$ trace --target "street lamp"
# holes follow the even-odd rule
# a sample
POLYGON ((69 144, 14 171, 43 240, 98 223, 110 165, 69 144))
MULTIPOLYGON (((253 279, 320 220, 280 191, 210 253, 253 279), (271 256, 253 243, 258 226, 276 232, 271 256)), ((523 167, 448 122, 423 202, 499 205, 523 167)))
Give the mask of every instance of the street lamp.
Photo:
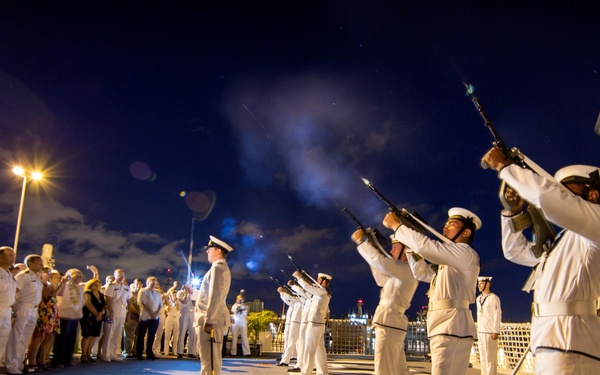
MULTIPOLYGON (((22 168, 18 166, 14 166, 12 170, 18 176, 22 177, 23 180, 22 185, 22 189, 19 209, 17 221, 16 231, 14 243, 14 247, 13 248, 16 256, 17 251, 20 229, 21 222, 25 196, 26 190, 27 180, 28 176, 22 168)), ((41 172, 33 171, 30 176, 32 180, 40 180, 43 176, 41 172)))

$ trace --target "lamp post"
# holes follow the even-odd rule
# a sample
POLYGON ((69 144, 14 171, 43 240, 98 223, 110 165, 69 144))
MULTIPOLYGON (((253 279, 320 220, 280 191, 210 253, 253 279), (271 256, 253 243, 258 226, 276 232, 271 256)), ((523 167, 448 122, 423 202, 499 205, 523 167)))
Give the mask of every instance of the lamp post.
MULTIPOLYGON (((19 208, 15 237, 13 250, 14 248, 15 256, 17 253, 18 244, 23 210, 27 181, 27 176, 25 172, 21 167, 16 166, 11 170, 18 176, 22 177, 22 189, 19 208)), ((42 173, 38 172, 31 173, 31 180, 38 180, 43 177, 42 173)))
POLYGON ((194 237, 194 226, 196 220, 198 220, 194 217, 192 217, 191 227, 190 244, 188 260, 188 269, 187 280, 187 284, 190 284, 192 279, 192 261, 193 257, 194 237))

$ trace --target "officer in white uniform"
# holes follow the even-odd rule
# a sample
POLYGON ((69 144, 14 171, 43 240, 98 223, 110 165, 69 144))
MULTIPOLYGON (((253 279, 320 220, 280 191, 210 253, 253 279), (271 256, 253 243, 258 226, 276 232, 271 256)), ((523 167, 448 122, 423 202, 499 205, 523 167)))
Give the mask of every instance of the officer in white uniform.
POLYGON ((403 225, 395 214, 391 212, 384 218, 383 224, 388 228, 394 230, 396 238, 410 248, 409 250, 430 262, 439 265, 437 275, 423 259, 417 261, 412 253, 409 257, 409 263, 416 279, 420 281, 430 282, 429 303, 427 318, 427 326, 432 358, 432 375, 457 375, 466 374, 469 364, 470 351, 476 335, 474 320, 469 305, 475 302, 476 283, 480 268, 480 258, 470 244, 476 232, 481 226, 481 220, 473 213, 463 208, 455 208, 448 210, 448 217, 442 234, 451 241, 447 242, 437 241, 403 225))
POLYGON ((290 280, 288 284, 292 289, 295 292, 299 295, 302 303, 300 315, 300 325, 297 343, 296 345, 297 359, 295 366, 287 371, 289 372, 300 372, 304 362, 304 350, 306 339, 306 333, 308 325, 308 317, 312 301, 312 294, 305 290, 294 280, 290 280))
POLYGON ((225 302, 229 292, 231 281, 231 274, 226 261, 226 255, 234 249, 225 242, 211 235, 206 250, 211 267, 203 277, 194 311, 195 327, 200 347, 201 375, 209 375, 213 371, 214 375, 220 375, 222 366, 222 342, 224 333, 229 324, 230 314, 225 302))
POLYGON ((244 356, 250 356, 250 350, 248 338, 247 333, 247 315, 248 313, 244 298, 239 294, 236 298, 236 303, 232 306, 231 311, 233 314, 234 319, 234 323, 232 327, 232 334, 231 355, 236 357, 237 351, 237 346, 238 334, 241 339, 242 351, 244 356))
POLYGON ((373 320, 376 336, 374 374, 379 375, 396 374, 409 375, 404 349, 404 341, 408 324, 408 319, 404 313, 408 308, 418 285, 418 282, 413 275, 406 256, 406 246, 399 241, 392 235, 392 247, 390 252, 393 259, 384 256, 374 245, 371 241, 366 239, 364 231, 360 229, 352 233, 352 240, 357 244, 359 253, 368 263, 377 284, 381 287, 380 298, 373 320))
POLYGON ((522 199, 539 208, 550 222, 565 229, 548 252, 537 259, 530 249, 530 244, 522 233, 511 233, 509 226, 510 215, 518 215, 523 202, 517 199, 518 204, 512 212, 502 212, 503 249, 505 257, 512 262, 530 267, 537 265, 534 287, 534 297, 531 336, 531 348, 535 356, 536 374, 597 374, 600 363, 600 319, 596 314, 596 302, 600 295, 600 184, 599 167, 583 165, 575 165, 563 168, 555 174, 555 181, 540 176, 511 163, 497 148, 493 148, 483 158, 492 168, 500 172, 499 177, 515 190, 522 199))
POLYGON ((43 285, 39 275, 44 266, 43 259, 38 255, 28 255, 23 262, 27 265, 27 269, 16 275, 17 291, 15 296, 14 311, 15 318, 12 327, 9 338, 5 356, 5 365, 8 374, 20 374, 24 367, 25 353, 37 322, 38 314, 37 306, 41 302, 43 285))
POLYGON ((179 338, 177 346, 177 357, 182 359, 185 346, 186 331, 187 331, 188 341, 187 348, 188 357, 194 357, 195 347, 196 349, 195 329, 193 328, 194 320, 194 306, 191 299, 191 293, 193 293, 192 287, 188 285, 184 285, 182 289, 176 293, 179 301, 180 311, 179 338))
POLYGON ((173 286, 166 292, 164 298, 167 311, 167 315, 164 327, 164 349, 165 355, 169 355, 169 348, 171 341, 172 343, 171 351, 174 356, 178 351, 177 347, 179 339, 180 311, 179 299, 177 297, 177 289, 178 284, 176 281, 173 286))
POLYGON ((279 286, 278 290, 281 299, 288 305, 284 335, 285 338, 284 343, 284 350, 280 360, 277 366, 288 366, 292 358, 296 352, 297 346, 298 336, 300 332, 300 328, 302 309, 302 302, 299 296, 293 294, 287 289, 279 286))
POLYGON ((121 344, 127 310, 127 302, 132 296, 130 289, 125 280, 125 272, 121 269, 114 270, 114 281, 106 286, 104 293, 106 299, 109 318, 112 322, 110 325, 110 332, 108 337, 103 340, 103 345, 104 361, 120 361, 124 360, 121 356, 122 351, 121 344))
POLYGON ((295 271, 293 275, 297 278, 301 287, 312 294, 312 299, 310 309, 308 313, 308 323, 306 329, 304 347, 302 358, 301 374, 306 375, 312 374, 315 363, 317 367, 317 375, 328 375, 327 360, 324 338, 326 322, 329 312, 329 304, 331 297, 331 293, 329 287, 332 278, 329 274, 319 273, 317 279, 317 285, 314 285, 310 280, 306 280, 304 273, 300 271, 295 271))
POLYGON ((477 310, 477 323, 478 343, 482 375, 497 375, 498 341, 502 314, 500 301, 499 297, 490 290, 492 277, 484 276, 478 277, 478 289, 481 293, 477 298, 476 302, 477 310))
POLYGON ((0 363, 4 362, 5 353, 11 329, 12 308, 15 301, 15 296, 17 285, 17 283, 9 269, 13 266, 16 256, 14 251, 11 247, 3 246, 0 249, 0 363))

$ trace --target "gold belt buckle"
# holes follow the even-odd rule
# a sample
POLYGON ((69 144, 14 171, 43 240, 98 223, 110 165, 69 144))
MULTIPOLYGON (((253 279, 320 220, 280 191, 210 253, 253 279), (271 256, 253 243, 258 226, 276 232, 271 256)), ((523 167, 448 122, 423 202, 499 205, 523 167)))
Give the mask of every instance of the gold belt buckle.
POLYGON ((531 307, 532 315, 535 316, 540 316, 539 306, 540 305, 536 303, 532 303, 531 307))

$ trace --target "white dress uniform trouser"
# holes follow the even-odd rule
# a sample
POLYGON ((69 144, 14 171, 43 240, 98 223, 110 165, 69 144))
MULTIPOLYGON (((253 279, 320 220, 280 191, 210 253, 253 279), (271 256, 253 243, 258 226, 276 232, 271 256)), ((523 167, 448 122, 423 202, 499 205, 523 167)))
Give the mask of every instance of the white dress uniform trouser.
POLYGON ((107 327, 105 331, 106 335, 103 341, 103 348, 102 350, 104 359, 114 359, 121 356, 122 350, 121 344, 126 316, 126 307, 123 305, 114 307, 113 323, 108 325, 106 321, 102 324, 107 327))
POLYGON ((379 375, 395 374, 410 375, 407 365, 404 349, 404 340, 407 333, 400 329, 375 325, 376 342, 375 351, 374 374, 379 375))
POLYGON ((24 362, 26 350, 36 325, 38 316, 38 312, 37 307, 30 304, 22 304, 16 303, 14 307, 15 317, 8 340, 5 357, 5 365, 8 373, 18 373, 22 371, 24 367, 24 362))
POLYGON ((497 375, 498 340, 493 340, 490 333, 478 333, 478 344, 480 356, 481 372, 482 375, 497 375))
POLYGON ((182 355, 185 347, 185 335, 186 331, 188 332, 187 355, 192 354, 196 355, 198 351, 197 348, 196 332, 193 326, 194 320, 194 312, 184 312, 180 312, 179 339, 177 346, 177 353, 182 355))
POLYGON ((301 322, 299 332, 296 349, 297 353, 297 361, 295 367, 296 368, 302 368, 302 366, 304 362, 304 347, 306 335, 306 331, 308 324, 307 322, 301 322))
POLYGON ((4 307, 0 307, 0 366, 4 361, 6 348, 7 348, 10 333, 11 329, 12 312, 12 308, 8 306, 4 307))
POLYGON ((231 355, 234 356, 237 354, 237 346, 238 334, 241 338, 242 349, 243 355, 250 355, 250 351, 249 342, 247 334, 247 324, 234 324, 232 328, 232 338, 231 355))
POLYGON ((160 353, 162 338, 164 331, 166 317, 163 309, 163 312, 159 314, 159 323, 153 345, 152 351, 155 355, 160 353))
POLYGON ((214 336, 214 342, 212 342, 212 354, 211 351, 211 342, 210 333, 205 332, 202 328, 205 321, 205 317, 202 317, 199 321, 199 326, 194 327, 199 341, 201 368, 200 375, 211 375, 211 365, 214 370, 214 375, 221 375, 222 363, 222 346, 224 330, 224 326, 217 325, 213 326, 214 336))
POLYGON ((472 347, 473 341, 472 337, 462 338, 444 335, 430 336, 430 344, 432 359, 432 375, 465 375, 468 369, 469 364, 470 352, 472 347))
MULTIPOLYGON (((291 322, 289 329, 289 334, 287 338, 286 346, 280 362, 284 363, 289 364, 296 351, 297 354, 297 347, 298 349, 297 343, 299 338, 300 330, 300 322, 291 322)), ((295 355, 298 356, 298 354, 295 355)))
POLYGON ((165 333, 164 349, 165 355, 169 353, 169 344, 171 341, 171 336, 173 336, 172 345, 172 353, 174 354, 178 353, 179 332, 180 320, 180 316, 179 311, 171 311, 167 317, 165 321, 164 331, 165 333))
POLYGON ((328 375, 327 356, 325 348, 324 335, 326 327, 324 323, 321 324, 309 322, 307 327, 304 345, 303 359, 301 375, 311 375, 316 364, 316 366, 318 375, 328 375))
POLYGON ((535 355, 535 366, 536 374, 551 375, 562 375, 566 374, 583 375, 594 375, 598 374, 598 368, 600 365, 600 361, 591 358, 584 355, 573 353, 565 353, 561 351, 549 349, 537 349, 535 355))

